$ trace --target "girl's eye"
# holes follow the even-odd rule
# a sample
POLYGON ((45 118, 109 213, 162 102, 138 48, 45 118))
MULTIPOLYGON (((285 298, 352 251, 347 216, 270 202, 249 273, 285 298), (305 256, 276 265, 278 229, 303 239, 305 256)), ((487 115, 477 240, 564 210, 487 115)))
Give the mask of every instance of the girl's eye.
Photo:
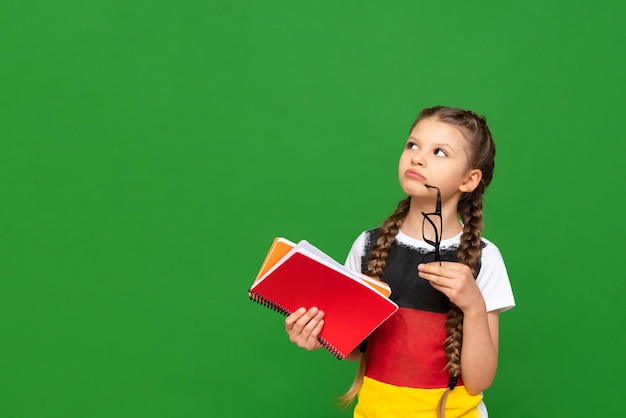
POLYGON ((417 144, 416 144, 412 142, 408 142, 406 146, 407 149, 413 150, 417 150, 418 148, 417 144))
POLYGON ((446 157, 449 155, 443 149, 439 148, 435 149, 435 155, 439 157, 446 157))

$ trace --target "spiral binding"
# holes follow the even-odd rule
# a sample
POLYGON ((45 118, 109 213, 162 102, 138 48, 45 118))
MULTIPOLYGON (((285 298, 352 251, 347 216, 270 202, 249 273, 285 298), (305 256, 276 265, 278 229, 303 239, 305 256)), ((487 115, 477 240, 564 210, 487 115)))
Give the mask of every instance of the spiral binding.
MULTIPOLYGON (((281 305, 274 302, 253 291, 249 291, 249 298, 253 301, 271 309, 281 314, 286 316, 291 314, 292 312, 286 308, 281 305)), ((343 360, 346 356, 342 353, 329 342, 324 338, 322 336, 318 336, 318 340, 322 345, 328 351, 339 360, 343 360)))
POLYGON ((320 336, 317 337, 319 341, 325 349, 326 349, 339 360, 343 360, 346 356, 342 353, 324 338, 320 336))
POLYGON ((286 316, 291 314, 292 312, 281 305, 274 302, 270 300, 255 292, 249 291, 249 296, 250 300, 254 301, 279 313, 286 316))

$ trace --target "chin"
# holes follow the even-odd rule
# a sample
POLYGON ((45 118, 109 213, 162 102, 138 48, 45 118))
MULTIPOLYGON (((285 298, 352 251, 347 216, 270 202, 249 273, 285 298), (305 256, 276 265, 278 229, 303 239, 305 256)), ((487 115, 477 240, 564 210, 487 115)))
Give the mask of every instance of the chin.
POLYGON ((407 195, 412 196, 423 196, 425 191, 427 190, 425 186, 421 185, 421 186, 417 185, 414 185, 409 187, 403 185, 402 189, 407 195))

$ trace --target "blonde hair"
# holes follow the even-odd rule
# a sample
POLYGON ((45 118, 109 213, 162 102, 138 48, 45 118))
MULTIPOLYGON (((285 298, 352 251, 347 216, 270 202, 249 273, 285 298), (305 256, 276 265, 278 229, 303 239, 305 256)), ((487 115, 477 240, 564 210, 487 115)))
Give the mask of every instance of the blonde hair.
MULTIPOLYGON (((441 121, 458 127, 468 142, 468 147, 470 159, 469 163, 471 168, 476 168, 482 170, 482 178, 475 190, 470 193, 464 193, 458 203, 457 211, 463 223, 463 229, 457 254, 458 261, 469 266, 476 277, 481 251, 481 234, 483 227, 483 195, 492 178, 495 165, 495 146, 484 116, 478 115, 472 111, 440 106, 422 110, 413 124, 411 130, 420 121, 427 118, 441 121)), ((447 337, 443 344, 447 360, 446 369, 450 377, 450 384, 442 396, 438 406, 438 417, 444 417, 446 399, 450 390, 454 388, 457 380, 461 375, 461 352, 463 336, 463 312, 450 301, 450 308, 447 313, 446 328, 447 337)), ((389 251, 401 226, 409 211, 410 197, 400 201, 394 213, 382 223, 378 238, 371 250, 371 257, 365 273, 373 278, 381 280, 386 267, 389 251)), ((352 403, 362 384, 367 367, 367 353, 363 352, 356 377, 347 392, 339 398, 339 404, 346 407, 352 403)))

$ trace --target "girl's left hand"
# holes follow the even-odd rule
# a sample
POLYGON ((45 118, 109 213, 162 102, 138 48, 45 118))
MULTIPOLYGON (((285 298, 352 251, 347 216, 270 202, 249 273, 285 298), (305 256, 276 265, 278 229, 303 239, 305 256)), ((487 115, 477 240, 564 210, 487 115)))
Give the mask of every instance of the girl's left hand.
POLYGON ((485 309, 485 305, 483 297, 470 269, 467 265, 456 262, 442 262, 441 267, 437 261, 426 264, 420 264, 418 267, 418 273, 420 277, 429 281, 433 287, 443 293, 459 308, 464 312, 474 309, 485 309))

